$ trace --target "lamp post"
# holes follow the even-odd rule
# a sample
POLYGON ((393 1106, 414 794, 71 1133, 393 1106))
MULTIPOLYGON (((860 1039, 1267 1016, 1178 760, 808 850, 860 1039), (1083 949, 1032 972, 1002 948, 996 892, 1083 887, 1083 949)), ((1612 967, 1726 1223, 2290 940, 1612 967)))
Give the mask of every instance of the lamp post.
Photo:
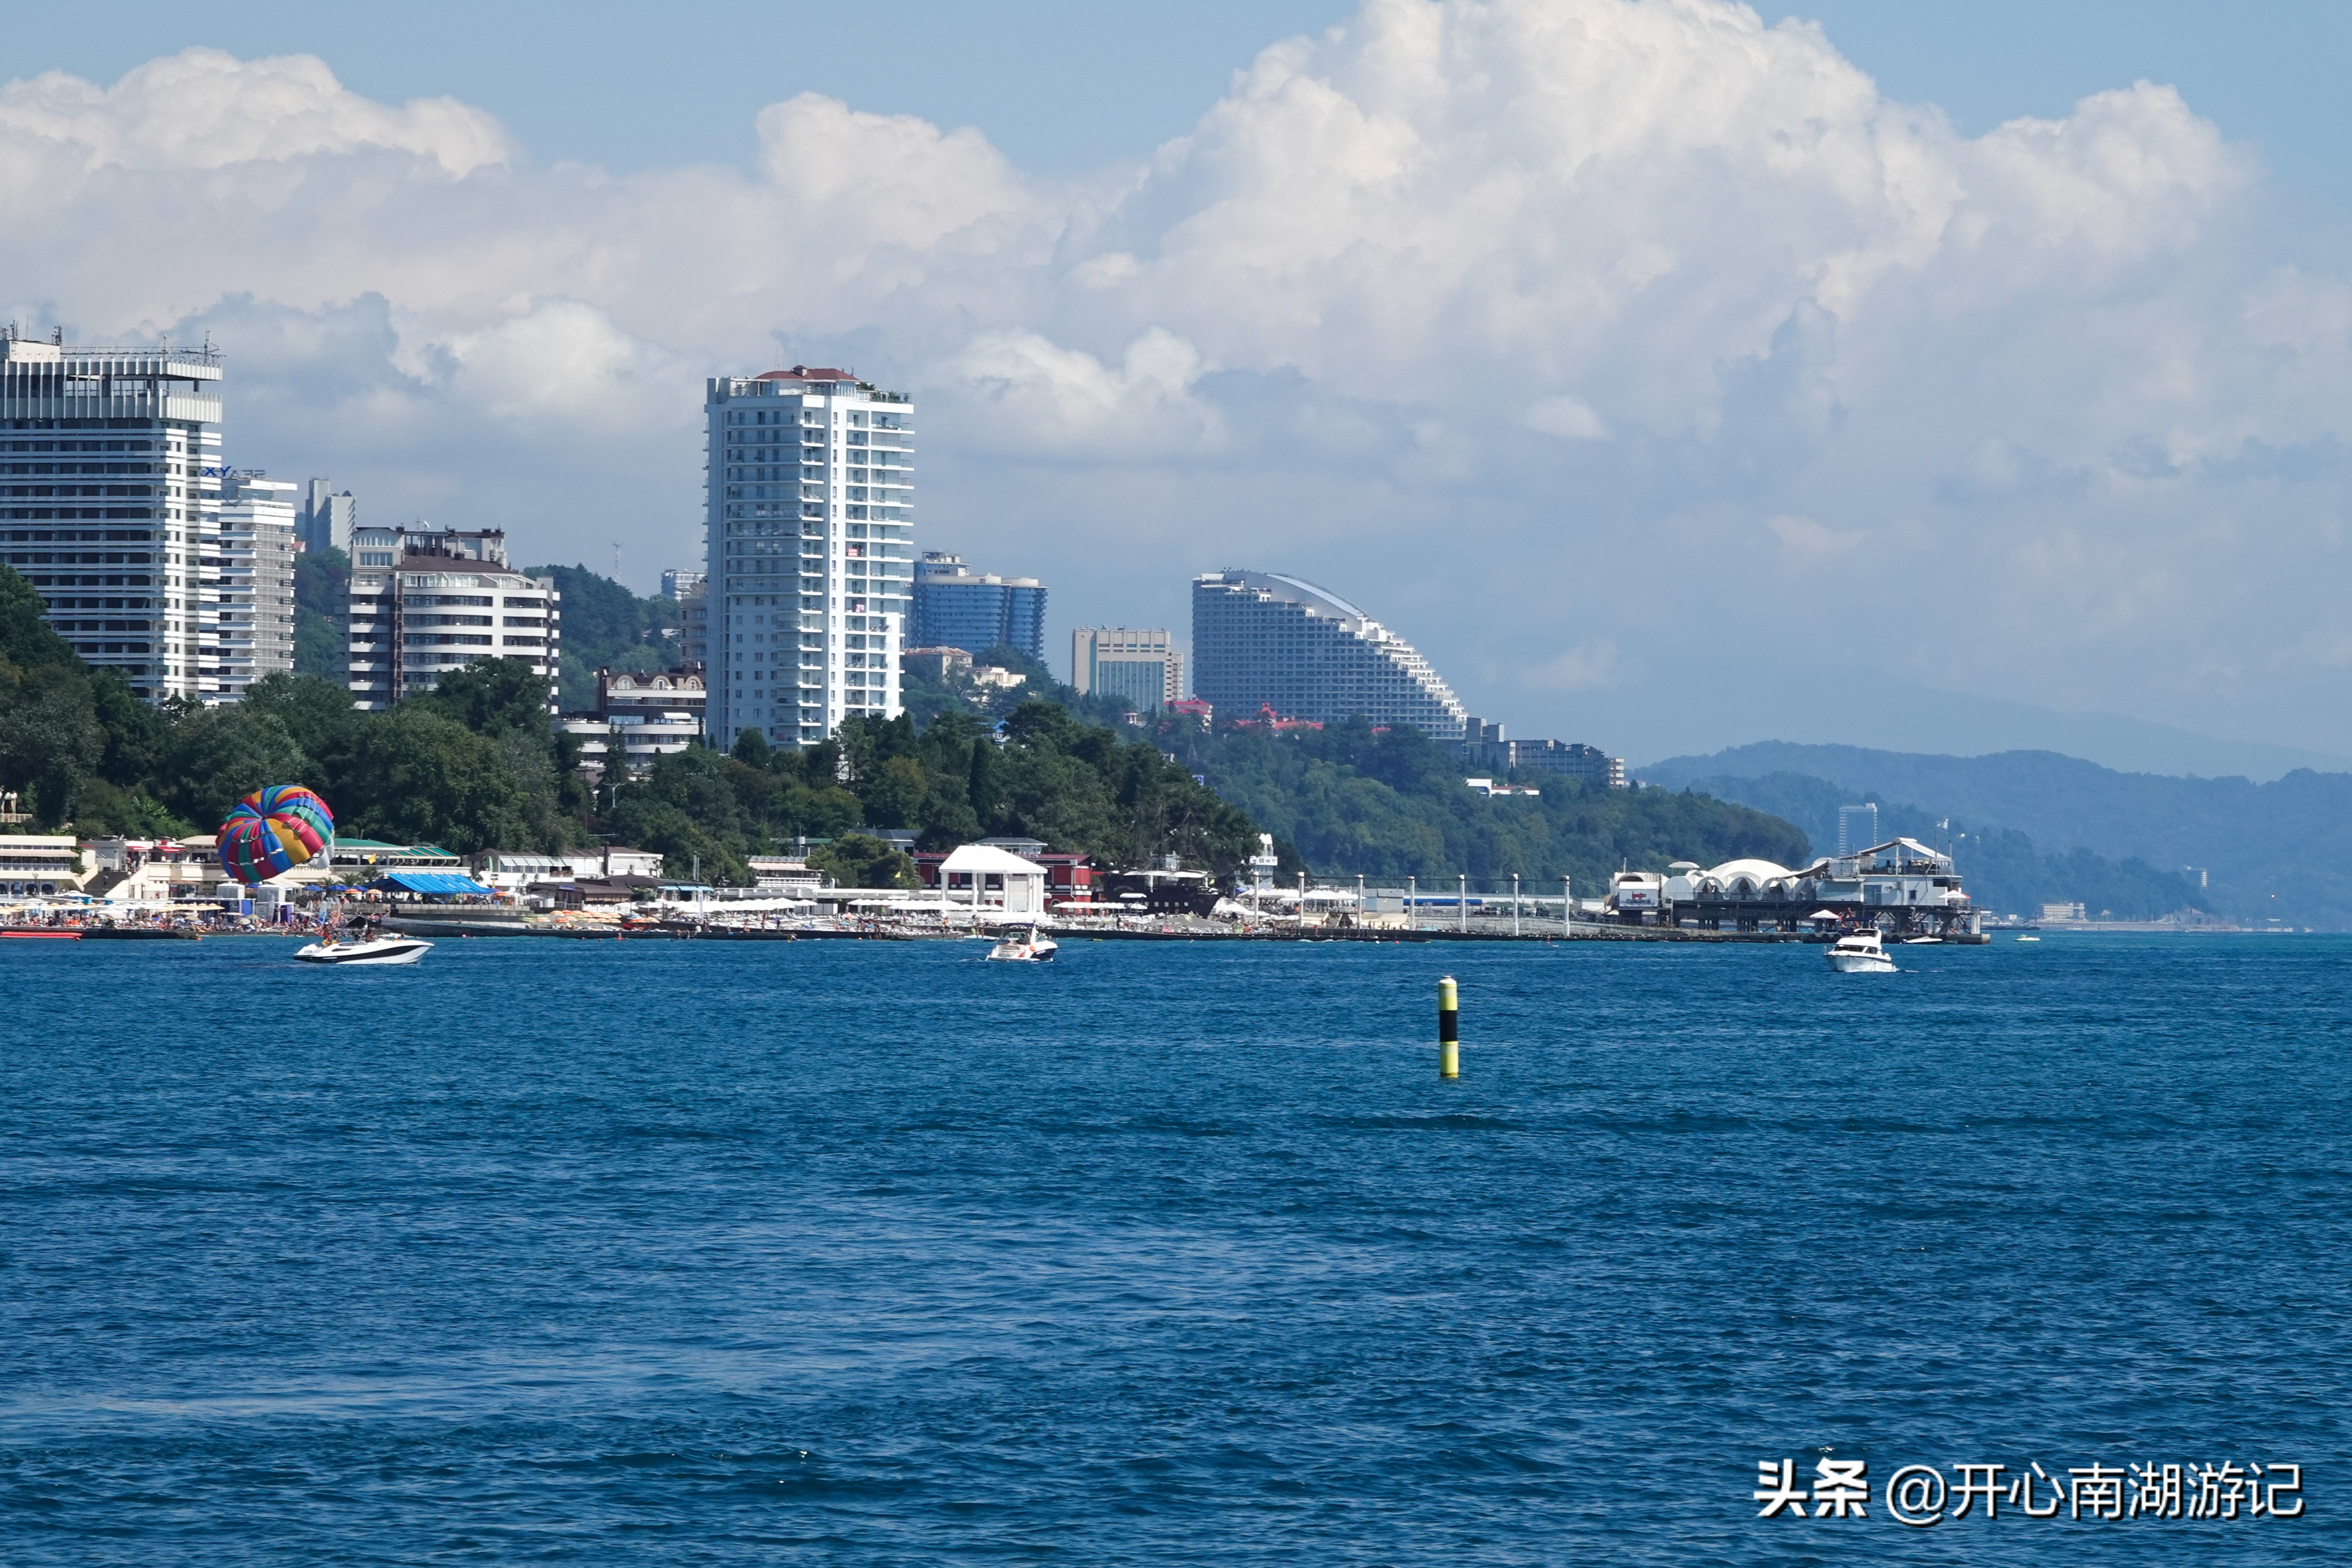
POLYGON ((1460 889, 1457 906, 1458 911, 1458 930, 1466 934, 1466 919, 1467 904, 1466 873, 1460 876, 1460 889))
POLYGON ((1406 902, 1406 910, 1408 917, 1408 929, 1417 930, 1417 876, 1408 875, 1408 895, 1406 902))
POLYGON ((1563 875, 1563 936, 1572 935, 1572 907, 1571 877, 1563 875))
POLYGON ((1513 933, 1515 937, 1520 935, 1520 874, 1513 874, 1513 933))

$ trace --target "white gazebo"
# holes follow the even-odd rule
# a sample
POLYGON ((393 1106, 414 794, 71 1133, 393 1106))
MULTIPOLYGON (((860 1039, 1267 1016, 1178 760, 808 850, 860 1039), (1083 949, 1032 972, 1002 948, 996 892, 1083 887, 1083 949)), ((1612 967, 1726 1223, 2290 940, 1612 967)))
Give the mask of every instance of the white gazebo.
POLYGON ((949 912, 967 912, 973 918, 1039 919, 1045 913, 1046 868, 1003 849, 986 845, 968 844, 956 848, 940 866, 940 884, 949 912))

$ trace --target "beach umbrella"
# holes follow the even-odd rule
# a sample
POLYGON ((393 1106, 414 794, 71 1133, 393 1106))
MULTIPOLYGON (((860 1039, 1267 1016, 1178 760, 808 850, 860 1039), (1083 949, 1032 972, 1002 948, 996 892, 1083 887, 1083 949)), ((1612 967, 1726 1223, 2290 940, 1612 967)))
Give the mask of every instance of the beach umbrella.
POLYGON ((331 811, 319 795, 299 784, 268 785, 243 798, 222 825, 217 840, 219 858, 228 874, 242 884, 253 885, 304 864, 326 848, 335 829, 331 811))

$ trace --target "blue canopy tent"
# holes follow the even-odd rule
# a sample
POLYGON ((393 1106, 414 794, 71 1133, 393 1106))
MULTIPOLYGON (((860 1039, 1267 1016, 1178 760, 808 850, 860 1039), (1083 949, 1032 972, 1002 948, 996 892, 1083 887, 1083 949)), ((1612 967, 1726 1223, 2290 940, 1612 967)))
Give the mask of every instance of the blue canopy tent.
POLYGON ((466 875, 454 873, 399 871, 389 873, 368 884, 371 889, 411 892, 428 896, 493 896, 494 890, 466 875))

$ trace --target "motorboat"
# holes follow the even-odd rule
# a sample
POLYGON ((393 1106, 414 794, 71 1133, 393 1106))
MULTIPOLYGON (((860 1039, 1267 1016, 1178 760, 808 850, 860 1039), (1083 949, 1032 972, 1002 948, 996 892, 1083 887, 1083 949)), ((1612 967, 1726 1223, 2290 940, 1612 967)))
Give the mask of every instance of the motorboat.
POLYGON ((1904 945, 1943 945, 1943 938, 1932 936, 1921 936, 1905 940, 1904 945))
POLYGON ((294 956, 301 962, 330 964, 414 964, 435 944, 418 938, 392 935, 375 934, 352 939, 339 939, 331 935, 300 948, 294 956))
POLYGON ((1881 934, 1874 928, 1841 935, 1824 952, 1832 968, 1842 973, 1894 973, 1897 967, 1885 952, 1881 934))
POLYGON ((1023 962, 1050 962, 1057 951, 1057 944, 1043 931, 1031 928, 1007 934, 992 950, 987 958, 992 961, 1023 962))

